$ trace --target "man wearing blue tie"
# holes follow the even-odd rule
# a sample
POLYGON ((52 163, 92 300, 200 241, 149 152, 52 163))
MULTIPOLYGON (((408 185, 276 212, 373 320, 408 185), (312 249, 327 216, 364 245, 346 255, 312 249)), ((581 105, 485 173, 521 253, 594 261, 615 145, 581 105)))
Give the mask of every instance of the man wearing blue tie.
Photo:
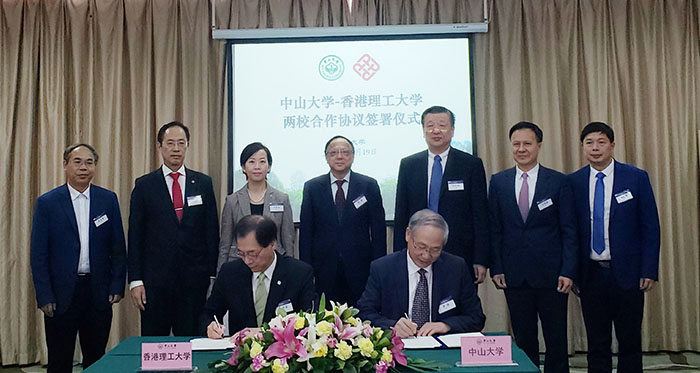
POLYGON ((454 134, 455 116, 449 109, 441 106, 433 106, 424 111, 421 118, 423 133, 428 149, 409 156, 401 160, 397 182, 394 225, 394 250, 406 247, 405 232, 410 216, 417 211, 427 208, 438 213, 453 227, 457 227, 444 247, 445 251, 461 257, 466 261, 473 280, 477 283, 482 283, 486 275, 489 251, 488 212, 485 171, 481 159, 452 147, 451 142, 454 134))
POLYGON ((617 372, 642 372, 641 337, 641 326, 643 313, 644 293, 651 290, 658 279, 658 269, 660 245, 660 229, 657 208, 648 174, 644 170, 613 160, 614 132, 606 123, 592 122, 583 129, 580 138, 589 165, 570 175, 576 202, 576 212, 579 230, 580 279, 577 283, 580 290, 581 303, 588 341, 588 372, 612 372, 612 326, 614 325, 619 347, 617 372))

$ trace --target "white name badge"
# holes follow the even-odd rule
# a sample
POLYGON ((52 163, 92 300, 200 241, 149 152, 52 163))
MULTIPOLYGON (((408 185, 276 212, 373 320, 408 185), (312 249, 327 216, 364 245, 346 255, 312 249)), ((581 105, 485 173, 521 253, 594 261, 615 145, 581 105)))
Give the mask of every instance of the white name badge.
POLYGON ((284 207, 283 203, 277 203, 271 202, 269 205, 270 212, 274 213, 279 212, 284 212, 284 207))
POLYGON ((293 307, 292 303, 290 299, 288 299, 283 301, 278 304, 278 308, 282 308, 284 311, 289 312, 293 312, 293 307))
POLYGON ((367 199, 364 194, 354 200, 353 203, 356 209, 358 209, 367 202, 367 199))
POLYGON ((630 200, 634 198, 630 190, 626 190, 624 191, 619 193, 615 195, 616 200, 618 204, 620 204, 630 200))
POLYGON ((464 185, 463 180, 454 180, 452 181, 448 181, 448 191, 460 191, 464 190, 464 185))
POLYGON ((95 225, 95 227, 98 227, 108 221, 108 216, 105 214, 103 214, 93 219, 93 221, 95 225))
POLYGON ((202 197, 201 195, 198 195, 194 196, 188 196, 187 199, 187 205, 191 207, 192 206, 202 205, 203 203, 202 197))
POLYGON ((553 205, 551 198, 548 198, 548 199, 537 202, 537 204, 539 211, 541 211, 553 205))
POLYGON ((457 306, 453 298, 449 297, 444 299, 440 302, 440 304, 438 309, 438 313, 441 314, 453 309, 457 306))

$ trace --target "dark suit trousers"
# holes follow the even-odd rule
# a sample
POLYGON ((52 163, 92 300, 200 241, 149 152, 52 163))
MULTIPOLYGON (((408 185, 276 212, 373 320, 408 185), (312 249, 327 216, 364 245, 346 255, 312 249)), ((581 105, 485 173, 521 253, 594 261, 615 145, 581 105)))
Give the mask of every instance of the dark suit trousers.
MULTIPOLYGON (((335 276, 334 285, 332 289, 328 289, 326 295, 326 299, 341 303, 346 303, 351 306, 355 307, 361 295, 356 293, 353 289, 354 287, 349 284, 347 280, 346 271, 353 269, 347 268, 342 259, 339 259, 335 276)), ((327 308, 329 305, 327 302, 327 308)))
POLYGON ((90 281, 90 275, 79 276, 74 293, 73 299, 67 311, 59 315, 55 314, 52 318, 44 316, 46 337, 48 352, 48 373, 54 373, 71 372, 77 334, 80 334, 80 343, 83 356, 83 369, 88 367, 104 355, 111 325, 112 315, 111 307, 104 310, 97 310, 94 306, 90 281))
POLYGON ((505 289, 505 294, 510 314, 511 322, 516 342, 523 350, 534 364, 539 368, 538 315, 541 322, 546 347, 544 372, 569 372, 567 345, 567 306, 568 294, 562 294, 551 288, 541 289, 532 288, 526 285, 521 287, 510 287, 505 289))
POLYGON ((169 336, 171 333, 176 336, 196 336, 200 334, 199 325, 199 320, 206 298, 209 282, 208 277, 202 280, 196 281, 180 277, 171 287, 146 286, 146 302, 145 311, 141 311, 141 336, 169 336))
POLYGON ((589 265, 587 281, 581 291, 581 302, 584 321, 587 333, 588 351, 588 372, 612 372, 612 357, 611 348, 613 323, 619 347, 617 372, 642 372, 641 337, 641 330, 644 300, 644 293, 636 288, 628 290, 624 290, 618 287, 613 276, 613 270, 602 266, 596 262, 591 261, 589 265))

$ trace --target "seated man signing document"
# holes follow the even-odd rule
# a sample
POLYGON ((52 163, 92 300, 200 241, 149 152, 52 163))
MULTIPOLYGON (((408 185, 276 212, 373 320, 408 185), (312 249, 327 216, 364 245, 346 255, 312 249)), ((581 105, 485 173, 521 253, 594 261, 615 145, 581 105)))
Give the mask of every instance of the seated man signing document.
POLYGON ((405 234, 408 248, 371 262, 369 279, 363 294, 358 303, 361 318, 371 321, 374 326, 386 328, 394 327, 398 336, 404 338, 415 335, 426 336, 438 334, 480 331, 484 327, 485 317, 469 271, 463 258, 442 251, 448 238, 449 230, 447 223, 440 215, 427 209, 415 212, 411 217, 405 234))
POLYGON ((276 225, 270 218, 258 215, 248 215, 239 220, 235 228, 239 259, 226 263, 222 266, 214 284, 211 294, 205 305, 200 324, 202 333, 210 338, 222 338, 225 333, 224 326, 219 324, 227 310, 229 313, 229 326, 232 331, 237 332, 245 328, 255 328, 272 319, 278 307, 290 312, 311 309, 317 297, 313 281, 313 270, 309 265, 291 257, 280 255, 275 252, 277 233, 276 225))

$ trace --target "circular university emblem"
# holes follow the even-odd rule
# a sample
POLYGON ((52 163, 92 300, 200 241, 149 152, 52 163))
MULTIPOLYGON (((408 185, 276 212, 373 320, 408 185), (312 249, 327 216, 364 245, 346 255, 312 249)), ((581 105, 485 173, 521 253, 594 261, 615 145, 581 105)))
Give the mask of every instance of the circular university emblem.
POLYGON ((319 64, 319 72, 322 77, 327 80, 332 81, 339 79, 343 75, 344 71, 344 64, 342 60, 338 57, 334 55, 328 55, 321 60, 319 64))

